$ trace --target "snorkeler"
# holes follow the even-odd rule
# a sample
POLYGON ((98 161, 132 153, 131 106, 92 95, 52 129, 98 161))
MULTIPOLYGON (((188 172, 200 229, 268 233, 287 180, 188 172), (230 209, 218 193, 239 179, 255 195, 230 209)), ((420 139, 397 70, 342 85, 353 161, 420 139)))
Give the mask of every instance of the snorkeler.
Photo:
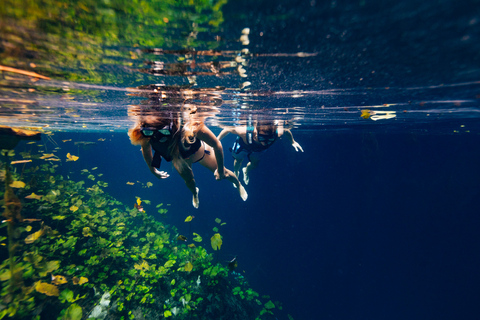
POLYGON ((178 120, 161 118, 156 116, 146 116, 141 119, 133 129, 130 129, 128 133, 132 144, 141 146, 142 154, 147 165, 151 172, 159 179, 166 179, 170 175, 164 171, 159 171, 162 158, 168 162, 172 162, 176 170, 184 180, 186 185, 193 195, 193 199, 192 203, 195 208, 199 208, 199 190, 196 185, 192 169, 192 164, 198 162, 213 172, 216 180, 226 179, 234 184, 239 191, 241 198, 245 201, 248 195, 236 176, 233 172, 224 167, 224 162, 223 149, 221 143, 202 121, 192 121, 188 122, 181 127, 178 120))
POLYGON ((242 169, 244 183, 248 186, 249 180, 250 172, 258 166, 261 153, 271 147, 276 140, 284 135, 286 136, 295 150, 303 152, 302 147, 295 141, 291 132, 289 129, 284 129, 283 126, 273 123, 258 123, 254 126, 251 122, 245 127, 224 128, 217 138, 220 140, 230 133, 234 134, 238 136, 232 148, 230 149, 234 158, 234 171, 238 178, 244 158, 247 157, 249 161, 246 166, 242 169))

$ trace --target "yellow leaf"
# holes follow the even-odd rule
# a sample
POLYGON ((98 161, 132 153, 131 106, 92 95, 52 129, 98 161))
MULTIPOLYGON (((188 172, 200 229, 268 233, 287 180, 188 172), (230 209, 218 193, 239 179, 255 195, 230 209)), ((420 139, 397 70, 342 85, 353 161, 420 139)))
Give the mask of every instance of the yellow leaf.
POLYGON ((75 277, 73 277, 72 280, 73 284, 76 285, 81 285, 88 282, 88 278, 84 277, 79 277, 81 278, 75 277))
POLYGON ((92 237, 93 235, 90 228, 88 227, 84 227, 82 231, 83 236, 86 237, 92 237))
POLYGON ((39 158, 40 159, 45 159, 50 157, 54 157, 56 155, 52 154, 42 154, 44 155, 39 158))
POLYGON ((195 248, 196 247, 195 244, 191 243, 193 244, 189 244, 188 247, 191 248, 195 248))
POLYGON ((185 220, 185 222, 189 222, 193 220, 191 219, 195 218, 192 216, 188 216, 185 220))
POLYGON ((66 158, 67 156, 67 161, 77 161, 79 158, 80 157, 72 155, 69 153, 67 153, 66 158))
POLYGON ((40 281, 38 282, 37 282, 35 286, 35 290, 41 293, 43 293, 49 296, 59 296, 59 292, 58 287, 57 287, 54 285, 46 283, 40 281))
POLYGON ((138 198, 137 199, 136 203, 137 201, 137 205, 139 205, 140 206, 142 201, 140 200, 142 199, 138 198))
POLYGON ((26 226, 25 230, 28 232, 30 232, 32 229, 33 228, 29 225, 30 226, 26 226))
POLYGON ((84 277, 80 277, 80 279, 78 283, 80 285, 81 285, 88 282, 88 278, 84 277))
POLYGON ((125 184, 130 185, 134 185, 134 182, 128 182, 125 184))
POLYGON ((13 161, 9 164, 18 164, 32 162, 32 160, 19 160, 15 161, 13 161))
POLYGON ((148 264, 144 259, 141 264, 135 264, 134 267, 136 270, 147 270, 149 269, 149 265, 148 264))
POLYGON ((31 194, 25 197, 27 199, 34 199, 39 200, 43 197, 41 195, 37 195, 34 193, 31 194))
POLYGON ((222 241, 221 235, 218 233, 216 233, 211 239, 211 245, 214 250, 220 250, 221 246, 223 242, 222 241))
POLYGON ((59 285, 67 283, 67 279, 63 276, 59 275, 56 276, 52 275, 52 283, 56 285, 59 285))
POLYGON ((362 109, 364 110, 361 110, 361 117, 365 119, 371 118, 370 117, 371 115, 370 110, 366 109, 362 109))
POLYGON ((193 269, 193 265, 192 263, 188 261, 185 265, 184 268, 185 271, 187 272, 191 272, 193 269))
POLYGON ((41 237, 44 233, 44 229, 40 229, 40 230, 36 232, 31 234, 24 239, 26 240, 24 240, 26 244, 30 244, 34 242, 41 237))
POLYGON ((71 210, 69 211, 76 212, 79 208, 77 206, 73 205, 69 208, 71 210))
POLYGON ((23 188, 25 187, 25 183, 21 181, 13 181, 9 186, 13 188, 23 188))

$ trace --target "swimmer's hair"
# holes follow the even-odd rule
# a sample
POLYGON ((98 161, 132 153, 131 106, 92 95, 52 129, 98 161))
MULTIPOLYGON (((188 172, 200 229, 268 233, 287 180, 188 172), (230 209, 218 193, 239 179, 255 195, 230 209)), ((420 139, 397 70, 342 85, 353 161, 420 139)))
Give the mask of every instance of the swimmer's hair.
POLYGON ((128 135, 133 146, 134 145, 142 145, 144 141, 148 139, 143 136, 140 130, 140 127, 138 126, 135 127, 128 130, 128 135))
POLYGON ((189 144, 194 144, 196 140, 196 136, 198 132, 204 125, 205 124, 201 121, 195 120, 197 121, 190 121, 186 123, 185 124, 183 128, 183 133, 181 138, 181 142, 183 143, 187 142, 189 144))
MULTIPOLYGON (((130 140, 133 145, 142 145, 144 142, 149 140, 149 138, 144 137, 141 132, 141 127, 156 128, 162 128, 170 124, 171 119, 162 117, 155 115, 146 115, 148 116, 143 116, 138 120, 134 128, 129 129, 128 133, 130 140)), ((178 125, 174 120, 173 127, 174 133, 178 125)))
POLYGON ((273 134, 276 132, 277 128, 277 126, 271 122, 267 122, 269 123, 257 123, 256 128, 257 132, 263 132, 269 134, 273 134))

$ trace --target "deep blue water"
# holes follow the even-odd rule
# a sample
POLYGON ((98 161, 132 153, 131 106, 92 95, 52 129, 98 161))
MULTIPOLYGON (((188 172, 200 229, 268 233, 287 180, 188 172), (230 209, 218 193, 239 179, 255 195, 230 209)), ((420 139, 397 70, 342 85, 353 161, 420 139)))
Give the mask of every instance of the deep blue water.
MULTIPOLYGON (((80 161, 61 164, 65 173, 98 166, 97 173, 104 173, 102 180, 109 182, 108 192, 124 203, 133 205, 136 196, 153 201, 144 208, 161 221, 177 226, 182 235, 197 232, 207 239, 211 236, 215 217, 228 224, 219 228, 225 242, 217 258, 225 261, 238 256, 239 268, 255 290, 283 303, 284 309, 278 319, 286 319, 286 312, 299 319, 476 319, 479 313, 480 221, 478 210, 480 203, 480 167, 479 136, 471 134, 446 135, 400 134, 358 130, 346 133, 293 133, 306 152, 297 154, 284 140, 277 141, 264 155, 257 171, 253 172, 248 186, 249 200, 242 202, 235 189, 226 181, 216 182, 210 172, 198 164, 193 167, 200 193, 200 207, 197 211, 191 204, 191 195, 169 163, 161 167, 171 173, 171 177, 162 181, 154 180, 143 162, 139 148, 131 145, 126 134, 79 134, 77 140, 95 141, 99 138, 108 138, 85 150, 60 142, 63 152, 79 153, 80 161), (154 206, 159 203, 171 204, 165 218, 158 215, 154 206), (126 181, 154 182, 152 188, 142 188, 139 183, 129 187, 126 181), (190 225, 182 222, 188 214, 196 217, 190 225)), ((224 141, 225 150, 234 140, 229 135, 224 141)), ((67 134, 56 134, 55 141, 73 136, 67 134)), ((232 160, 226 151, 226 166, 232 168, 232 160)))

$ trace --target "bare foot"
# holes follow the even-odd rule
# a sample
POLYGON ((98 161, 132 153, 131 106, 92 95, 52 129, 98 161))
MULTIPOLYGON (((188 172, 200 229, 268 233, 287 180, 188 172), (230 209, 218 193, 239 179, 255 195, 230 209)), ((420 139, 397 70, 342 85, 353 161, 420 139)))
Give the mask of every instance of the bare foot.
POLYGON ((239 192, 241 197, 243 201, 246 201, 248 197, 248 195, 244 187, 242 186, 244 185, 239 184, 239 192))
POLYGON ((249 177, 247 173, 247 167, 243 167, 245 168, 242 168, 243 175, 243 179, 246 186, 247 185, 249 184, 249 177))
POLYGON ((198 209, 199 205, 199 198, 198 196, 199 190, 198 186, 196 189, 196 195, 193 196, 192 205, 193 203, 194 208, 198 209))

